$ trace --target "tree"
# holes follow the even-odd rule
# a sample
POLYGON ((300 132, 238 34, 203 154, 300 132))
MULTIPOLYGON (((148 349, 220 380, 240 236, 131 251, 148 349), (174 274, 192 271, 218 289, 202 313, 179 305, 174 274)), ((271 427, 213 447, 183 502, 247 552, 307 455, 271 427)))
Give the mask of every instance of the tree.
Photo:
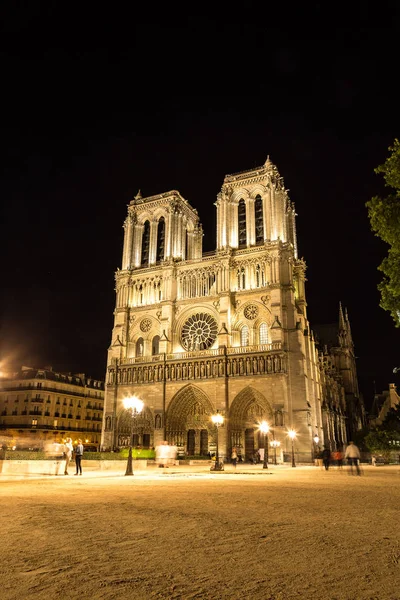
POLYGON ((400 142, 396 138, 393 145, 389 147, 390 154, 384 163, 376 168, 375 172, 384 176, 385 186, 391 188, 391 192, 386 198, 374 197, 366 203, 371 228, 379 238, 389 245, 388 255, 377 268, 384 274, 383 279, 378 286, 381 296, 380 306, 385 310, 389 311, 395 322, 396 327, 400 327, 400 142))
POLYGON ((371 453, 372 454, 382 455, 385 461, 385 462, 389 462, 393 448, 392 443, 392 436, 386 431, 382 431, 374 430, 367 435, 364 440, 366 446, 371 453))

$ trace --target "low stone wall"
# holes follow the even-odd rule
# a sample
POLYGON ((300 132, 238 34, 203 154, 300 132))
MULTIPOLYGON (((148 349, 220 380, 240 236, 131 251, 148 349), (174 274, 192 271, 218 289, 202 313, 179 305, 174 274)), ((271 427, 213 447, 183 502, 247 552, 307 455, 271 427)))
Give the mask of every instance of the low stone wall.
MULTIPOLYGON (((22 474, 59 475, 63 475, 65 467, 65 460, 62 459, 58 460, 0 460, 0 474, 22 474)), ((90 471, 116 471, 124 473, 127 466, 127 460, 109 460, 105 461, 99 460, 82 460, 82 469, 90 471)), ((142 470, 147 468, 147 460, 132 460, 133 470, 142 470)), ((75 472, 75 465, 73 461, 69 463, 69 472, 75 472)))

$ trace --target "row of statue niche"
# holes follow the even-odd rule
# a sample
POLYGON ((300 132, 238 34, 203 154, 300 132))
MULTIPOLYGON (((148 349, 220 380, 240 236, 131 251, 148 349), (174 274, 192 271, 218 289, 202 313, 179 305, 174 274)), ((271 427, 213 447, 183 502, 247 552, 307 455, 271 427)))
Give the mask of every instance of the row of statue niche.
POLYGON ((263 356, 256 356, 243 358, 233 359, 228 362, 228 375, 234 376, 238 375, 264 373, 275 373, 282 372, 284 369, 283 357, 277 355, 269 356, 269 354, 266 358, 263 356))
MULTIPOLYGON (((225 375, 225 362, 223 359, 207 361, 171 364, 165 366, 165 377, 167 380, 216 377, 225 375)), ((283 357, 276 355, 265 357, 261 356, 233 358, 228 360, 227 368, 229 376, 242 375, 246 375, 264 373, 277 373, 283 371, 283 357)), ((140 383, 164 381, 164 365, 152 365, 121 369, 117 373, 117 383, 140 383)), ((109 372, 109 384, 115 384, 115 370, 109 372)))

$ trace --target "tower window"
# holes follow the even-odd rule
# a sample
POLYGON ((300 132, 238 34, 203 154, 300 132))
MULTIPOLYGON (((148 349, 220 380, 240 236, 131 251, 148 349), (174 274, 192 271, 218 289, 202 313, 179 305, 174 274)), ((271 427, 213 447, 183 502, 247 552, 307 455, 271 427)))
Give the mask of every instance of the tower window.
POLYGON ((163 217, 161 217, 158 223, 157 234, 157 256, 156 258, 157 262, 158 262, 164 259, 165 243, 165 221, 163 217))
POLYGON ((263 243, 264 239, 263 220, 263 208, 261 196, 257 195, 255 202, 255 222, 256 244, 263 243))
POLYGON ((148 264, 149 260, 150 235, 150 224, 147 220, 144 224, 142 243, 141 266, 144 266, 148 264))
POLYGON ((246 246, 247 237, 246 232, 246 209, 245 200, 241 199, 238 206, 238 239, 239 247, 246 246))

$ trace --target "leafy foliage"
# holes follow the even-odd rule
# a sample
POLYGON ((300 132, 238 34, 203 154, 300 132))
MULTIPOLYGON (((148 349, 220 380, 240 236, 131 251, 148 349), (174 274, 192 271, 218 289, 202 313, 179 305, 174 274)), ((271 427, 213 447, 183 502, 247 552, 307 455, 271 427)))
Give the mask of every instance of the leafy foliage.
POLYGON ((390 154, 384 163, 376 168, 375 172, 383 175, 386 186, 393 190, 386 198, 374 197, 366 203, 371 227, 377 236, 390 246, 387 256, 378 268, 383 274, 383 278, 378 287, 381 297, 380 306, 385 310, 389 311, 394 320, 396 327, 400 327, 400 144, 399 140, 395 138, 393 146, 389 147, 390 154))
POLYGON ((400 450, 400 404, 397 405, 389 410, 382 424, 378 426, 367 434, 364 439, 364 443, 371 453, 374 454, 382 455, 388 463, 393 452, 400 450))
POLYGON ((389 462, 389 461, 393 447, 391 443, 392 437, 389 432, 385 431, 375 430, 369 433, 365 438, 365 444, 371 453, 381 455, 384 457, 385 461, 389 462))

